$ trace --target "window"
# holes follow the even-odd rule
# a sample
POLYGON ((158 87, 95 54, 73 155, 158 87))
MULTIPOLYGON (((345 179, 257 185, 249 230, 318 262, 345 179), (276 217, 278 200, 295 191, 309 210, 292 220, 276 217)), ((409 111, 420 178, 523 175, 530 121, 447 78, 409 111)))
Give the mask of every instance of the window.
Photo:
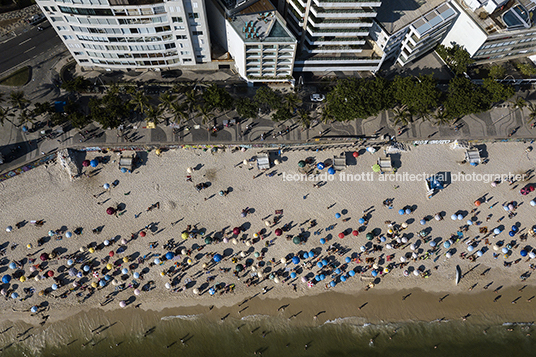
POLYGON ((170 44, 165 44, 165 49, 169 49, 174 48, 176 47, 175 43, 168 43, 170 44))
POLYGON ((188 13, 189 20, 190 19, 195 19, 199 18, 199 14, 197 13, 188 13))
POLYGON ((193 8, 198 8, 198 3, 193 2, 192 5, 193 8))
POLYGON ((80 59, 80 61, 79 59, 80 63, 85 63, 90 61, 87 59, 80 59))
POLYGON ((53 12, 56 12, 58 10, 53 6, 50 7, 53 12))
POLYGON ((51 17, 52 22, 56 22, 63 21, 63 18, 61 17, 51 17))
POLYGON ((201 31, 192 31, 192 34, 195 35, 203 35, 203 32, 201 31))
POLYGON ((177 35, 176 38, 178 40, 183 40, 187 39, 187 36, 185 35, 177 35))
POLYGON ((87 15, 109 16, 113 16, 112 10, 108 9, 103 9, 81 8, 75 8, 59 6, 60 11, 64 13, 70 14, 87 15))
POLYGON ((172 17, 172 20, 173 22, 182 23, 183 21, 182 17, 172 17))
POLYGON ((76 51, 72 53, 76 56, 79 56, 84 55, 84 52, 76 51))
POLYGON ((180 51, 180 54, 183 55, 190 55, 190 51, 180 51))
POLYGON ((185 59, 182 61, 186 62, 190 62, 193 60, 191 59, 185 59))
POLYGON ((58 26, 57 29, 57 31, 66 31, 67 29, 67 27, 65 26, 58 26))
POLYGON ((174 26, 175 30, 185 30, 185 27, 183 26, 174 26))
POLYGON ((63 38, 66 40, 72 40, 73 38, 73 36, 69 35, 63 35, 63 38))
POLYGON ((44 10, 48 12, 50 11, 48 7, 47 6, 43 6, 44 10))
POLYGON ((165 13, 165 10, 164 6, 156 6, 158 7, 154 7, 154 13, 156 14, 165 13))

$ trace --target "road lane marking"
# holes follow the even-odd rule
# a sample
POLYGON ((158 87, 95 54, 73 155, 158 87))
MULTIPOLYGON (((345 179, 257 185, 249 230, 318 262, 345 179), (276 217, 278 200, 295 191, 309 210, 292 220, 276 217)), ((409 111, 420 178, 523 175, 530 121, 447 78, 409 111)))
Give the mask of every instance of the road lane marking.
POLYGON ((19 46, 31 40, 31 38, 28 38, 28 39, 20 43, 19 42, 19 46))
POLYGON ((23 52, 26 53, 34 49, 35 49, 36 46, 34 46, 29 49, 23 52))

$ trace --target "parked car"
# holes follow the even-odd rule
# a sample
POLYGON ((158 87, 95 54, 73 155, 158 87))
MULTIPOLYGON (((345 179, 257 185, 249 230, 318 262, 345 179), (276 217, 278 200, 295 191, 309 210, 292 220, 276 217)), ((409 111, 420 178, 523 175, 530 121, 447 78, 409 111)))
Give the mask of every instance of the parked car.
POLYGON ((315 94, 311 94, 310 99, 313 102, 321 102, 325 100, 325 96, 324 94, 314 93, 315 94))
POLYGON ((30 25, 34 25, 39 23, 45 20, 46 19, 44 15, 42 14, 36 14, 27 19, 27 21, 30 25))

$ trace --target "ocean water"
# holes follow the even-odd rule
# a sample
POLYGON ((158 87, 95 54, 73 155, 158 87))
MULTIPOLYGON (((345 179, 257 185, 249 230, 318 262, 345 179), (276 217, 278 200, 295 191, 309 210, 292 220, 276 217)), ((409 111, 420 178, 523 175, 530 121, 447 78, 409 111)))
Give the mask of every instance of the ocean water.
POLYGON ((121 321, 103 320, 101 316, 97 321, 90 316, 81 319, 76 323, 57 323, 20 342, 24 335, 9 344, 9 338, 3 335, 4 350, 1 356, 63 356, 67 357, 88 356, 222 356, 253 356, 256 352, 265 356, 416 356, 528 356, 536 354, 536 332, 530 323, 488 325, 474 324, 469 321, 415 322, 375 324, 368 323, 361 318, 348 317, 306 326, 297 321, 290 321, 286 318, 262 315, 245 316, 240 319, 210 320, 201 315, 170 315, 157 318, 129 316, 128 326, 121 321), (98 327, 99 334, 88 333, 90 325, 98 327))

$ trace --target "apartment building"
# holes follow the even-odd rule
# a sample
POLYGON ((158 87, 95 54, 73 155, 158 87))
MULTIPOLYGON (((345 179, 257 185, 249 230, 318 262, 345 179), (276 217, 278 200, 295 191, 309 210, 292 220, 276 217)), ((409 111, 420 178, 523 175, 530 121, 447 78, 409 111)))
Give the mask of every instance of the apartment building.
POLYGON ((230 55, 234 61, 236 71, 251 84, 258 82, 294 82, 292 77, 297 41, 287 27, 285 21, 271 3, 267 0, 250 0, 246 1, 224 0, 207 1, 212 39, 218 42, 230 55))
POLYGON ((342 0, 272 0, 288 22, 288 26, 292 31, 298 40, 298 48, 294 68, 295 72, 368 71, 373 71, 377 70, 381 61, 381 54, 377 52, 374 45, 369 36, 370 29, 373 24, 372 19, 376 17, 378 8, 382 5, 382 1, 368 0, 358 0, 354 1, 342 0))
POLYGON ((416 59, 434 49, 445 37, 460 13, 449 1, 441 0, 429 0, 417 3, 413 0, 398 0, 384 3, 378 11, 378 15, 373 23, 371 30, 371 37, 382 54, 381 65, 397 63, 402 66, 416 59))
POLYGON ((170 1, 152 0, 36 0, 38 4, 79 65, 86 69, 126 70, 163 70, 184 66, 211 67, 211 47, 204 0, 174 0, 170 1))

